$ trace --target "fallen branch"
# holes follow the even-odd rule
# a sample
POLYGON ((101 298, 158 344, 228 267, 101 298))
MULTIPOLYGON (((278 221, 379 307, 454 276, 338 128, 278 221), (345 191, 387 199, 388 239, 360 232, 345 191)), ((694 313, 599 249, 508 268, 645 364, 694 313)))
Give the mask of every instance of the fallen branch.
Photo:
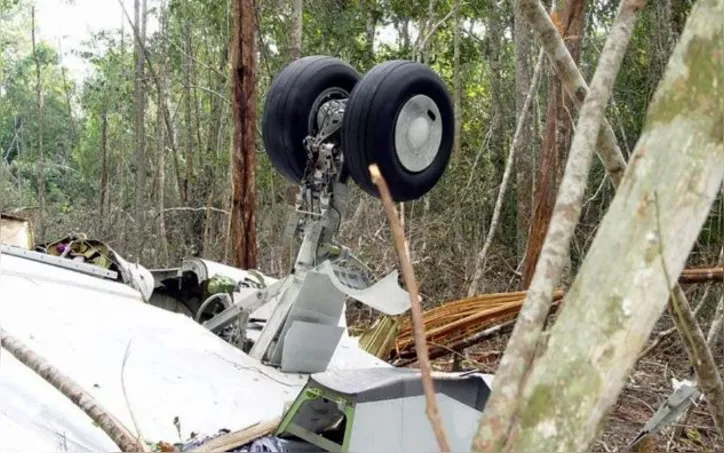
POLYGON ((405 284, 410 296, 411 310, 414 329, 415 345, 422 376, 422 383, 426 401, 426 412, 441 451, 449 452, 450 448, 442 425, 436 400, 435 392, 431 375, 431 368, 428 353, 418 289, 413 269, 406 251, 404 232, 401 226, 387 185, 376 164, 372 164, 369 168, 372 179, 379 190, 392 232, 405 284))
POLYGON ((135 439, 125 426, 102 408, 96 400, 79 386, 69 377, 65 375, 19 340, 0 328, 0 344, 18 360, 26 366, 34 371, 86 413, 111 439, 124 452, 132 452, 147 451, 146 447, 135 439))
MULTIPOLYGON (((515 323, 515 318, 514 318, 497 325, 496 325, 484 330, 460 343, 449 346, 439 348, 430 354, 430 359, 433 360, 447 355, 460 353, 467 348, 472 346, 489 338, 496 336, 515 323)), ((402 359, 394 363, 394 366, 399 367, 405 367, 417 362, 417 358, 411 358, 407 359, 402 359)))
POLYGON ((233 432, 217 437, 202 445, 189 451, 193 452, 219 452, 230 451, 242 446, 262 437, 272 434, 281 422, 281 417, 279 417, 268 421, 261 422, 233 432))
POLYGON ((678 280, 680 284, 689 284, 704 283, 713 281, 717 281, 721 282, 724 281, 724 267, 713 267, 715 268, 699 269, 688 269, 684 270, 678 280))
MULTIPOLYGON (((495 386, 480 422, 481 428, 474 440, 474 448, 479 451, 499 451, 509 442, 521 402, 521 392, 532 369, 532 364, 550 308, 555 287, 559 282, 566 259, 569 253, 570 242, 579 219, 589 171, 606 106, 633 30, 642 1, 636 0, 624 0, 619 7, 618 13, 603 50, 592 81, 590 90, 583 104, 551 220, 527 295, 498 371, 495 386)), ((542 10, 541 2, 535 1, 538 8, 542 10)))

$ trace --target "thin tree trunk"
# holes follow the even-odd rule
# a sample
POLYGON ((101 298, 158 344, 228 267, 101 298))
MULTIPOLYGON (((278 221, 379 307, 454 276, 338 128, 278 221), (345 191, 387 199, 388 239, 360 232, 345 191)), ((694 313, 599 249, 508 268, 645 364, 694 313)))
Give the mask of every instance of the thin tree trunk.
MULTIPOLYGON (((164 99, 163 106, 163 116, 166 129, 168 142, 173 156, 175 173, 179 195, 180 198, 183 191, 183 182, 174 133, 170 112, 168 106, 168 97, 158 96, 164 99)), ((144 59, 145 57, 146 66, 155 85, 158 93, 163 93, 157 71, 154 68, 147 49, 144 44, 145 39, 142 36, 141 32, 132 20, 128 13, 122 0, 118 0, 124 15, 131 26, 133 30, 136 45, 140 45, 144 59)))
POLYGON ((462 90, 462 83, 460 63, 460 0, 454 0, 454 36, 453 79, 454 91, 453 95, 454 117, 454 149, 455 163, 459 162, 461 151, 461 112, 462 90))
MULTIPOLYGON (((543 241, 548 230, 555 200, 555 195, 560 184, 565 166, 566 156, 570 147, 572 127, 572 101, 565 91, 558 76, 552 73, 549 78, 549 92, 546 123, 546 135, 541 148, 528 240, 523 261, 522 289, 528 288, 543 246, 543 241)), ((554 14, 557 19, 557 26, 576 65, 580 56, 586 3, 584 0, 567 0, 562 10, 558 8, 554 14)))
POLYGON ((131 452, 148 451, 148 449, 129 432, 127 428, 111 415, 105 411, 91 395, 86 392, 69 377, 65 375, 19 340, 0 328, 0 345, 14 356, 20 362, 35 372, 69 399, 92 419, 111 439, 124 452, 131 452))
MULTIPOLYGON (((724 288, 722 288, 721 296, 717 305, 714 316, 707 335, 707 343, 710 349, 714 350, 722 337, 724 322, 724 288)), ((718 265, 720 266, 724 265, 724 246, 720 251, 718 261, 718 265)), ((724 203, 724 185, 720 192, 720 198, 724 203)))
MULTIPOLYGON (((503 156, 501 135, 504 118, 504 112, 501 89, 501 60, 500 56, 501 52, 501 32, 500 20, 496 15, 500 13, 495 6, 494 2, 491 2, 488 12, 489 16, 488 23, 489 35, 487 41, 487 50, 490 60, 491 82, 491 117, 493 123, 491 127, 492 134, 491 144, 491 148, 496 153, 495 160, 500 156, 503 163, 503 156)), ((502 174, 502 169, 496 169, 502 174)))
POLYGON ((290 60, 295 60, 300 58, 302 54, 302 42, 303 20, 303 0, 292 0, 292 16, 291 37, 290 60))
POLYGON ((108 167, 107 144, 107 112, 104 106, 101 115, 101 129, 100 148, 102 159, 101 165, 100 188, 100 204, 99 208, 101 227, 103 231, 105 224, 105 219, 104 219, 106 200, 108 197, 108 167))
POLYGON ((481 429, 474 442, 476 448, 498 450, 513 440, 514 420, 529 409, 522 405, 520 397, 533 361, 555 288, 559 281, 570 246, 570 242, 579 218, 590 167, 606 106, 632 33, 641 4, 640 0, 625 0, 620 4, 618 14, 609 34, 592 81, 591 89, 583 105, 560 190, 555 205, 551 222, 535 272, 506 351, 496 375, 497 382, 480 423, 481 429))
POLYGON ((38 186, 37 191, 39 204, 38 229, 39 237, 44 239, 45 233, 45 171, 43 141, 44 127, 44 102, 42 90, 42 85, 41 68, 36 46, 35 23, 35 7, 31 7, 31 32, 33 56, 36 73, 36 98, 38 117, 37 115, 38 128, 37 132, 38 140, 37 157, 39 177, 38 178, 38 186))
MULTIPOLYGON (((454 55, 454 59, 457 63, 459 67, 459 38, 460 34, 459 31, 460 23, 459 15, 460 17, 459 8, 459 0, 455 0, 454 8, 456 33, 454 39, 454 44, 458 49, 454 55)), ((434 26, 435 12, 435 0, 428 0, 427 19, 425 22, 425 29, 420 31, 423 37, 427 35, 428 29, 434 26)), ((431 39, 426 39, 423 44, 423 63, 429 65, 430 61, 431 39)))
POLYGON ((234 126, 232 154, 232 205, 230 231, 234 266, 246 269, 255 268, 257 264, 255 212, 256 122, 255 89, 255 63, 254 46, 255 28, 253 0, 232 0, 233 32, 231 45, 232 81, 232 114, 234 126))
MULTIPOLYGON (((709 345, 694 315, 684 292, 679 285, 675 285, 669 300, 669 305, 671 313, 681 338, 686 347, 689 356, 690 362, 696 373, 698 383, 707 401, 710 412, 720 434, 724 434, 724 384, 720 376, 709 345)), ((721 116, 724 117, 724 109, 721 109, 721 116)), ((720 39, 724 37, 724 33, 720 33, 720 39)), ((724 95, 724 91, 720 90, 720 95, 724 95)), ((724 76, 719 78, 724 81, 724 76)), ((724 65, 720 65, 723 70, 724 65)), ((664 244, 662 248, 668 245, 664 244)))
MULTIPOLYGON (((166 45, 162 44, 159 66, 158 71, 159 83, 157 93, 157 123, 158 143, 157 174, 158 184, 157 199, 158 221, 158 236, 161 246, 163 265, 168 266, 170 261, 169 246, 165 218, 166 178, 166 134, 164 134, 164 123, 163 110, 165 103, 165 84, 167 79, 168 57, 168 49, 166 45)), ((168 11, 167 7, 162 7, 161 16, 161 30, 165 34, 168 30, 168 11)))
POLYGON ((537 90, 540 74, 544 57, 543 51, 541 49, 534 72, 533 78, 527 92, 523 107, 517 122, 516 130, 514 134, 513 141, 510 147, 508 157, 501 184, 490 225, 485 242, 481 251, 476 258, 475 269, 471 284, 469 288, 467 296, 472 297, 478 292, 484 269, 486 256, 493 239, 499 220, 503 202, 507 188, 508 182, 516 152, 520 148, 519 141, 521 138, 524 125, 528 116, 534 95, 537 90))
MULTIPOLYGON (((533 164, 532 115, 526 116, 526 120, 522 127, 521 137, 519 143, 519 149, 516 153, 515 168, 516 172, 517 210, 516 222, 517 226, 517 255, 519 260, 523 259, 525 252, 532 211, 533 179, 533 164)), ((529 27, 521 13, 518 2, 515 2, 514 40, 516 59, 515 73, 516 97, 516 117, 520 118, 531 78, 530 67, 530 53, 532 37, 529 27)))
MULTIPOLYGON (((191 45, 190 14, 188 0, 184 0, 183 5, 183 17, 182 21, 183 35, 183 78, 184 120, 185 136, 184 151, 186 163, 185 174, 183 181, 183 187, 182 200, 183 204, 187 205, 191 202, 190 195, 191 188, 190 187, 193 174, 193 157, 194 145, 193 141, 192 110, 191 82, 190 79, 192 70, 191 49, 191 45)), ((190 237, 187 239, 193 242, 193 238, 190 237)), ((193 232, 189 227, 189 233, 193 232)), ((188 221, 188 226, 192 223, 188 221)))
POLYGON ((143 248, 143 228, 145 224, 145 187, 146 183, 145 152, 145 129, 144 125, 145 103, 145 96, 143 83, 144 75, 144 61, 143 52, 141 47, 145 41, 146 0, 134 0, 134 18, 135 28, 140 31, 140 38, 135 41, 134 51, 135 59, 134 98, 134 136, 135 140, 134 153, 135 183, 135 213, 134 217, 135 227, 135 236, 134 240, 135 250, 135 259, 140 261, 143 248))
MULTIPOLYGON (((563 84, 566 91, 573 100, 577 108, 580 108, 588 92, 588 86, 573 59, 555 25, 539 0, 516 0, 523 15, 531 26, 563 84)), ((601 128, 597 143, 597 153, 605 168, 614 186, 617 187, 623 176, 626 165, 612 129, 609 123, 605 121, 601 128)))
POLYGON ((723 291, 716 308, 715 314, 711 325, 707 335, 707 342, 712 350, 716 347, 722 336, 722 327, 724 324, 724 291, 723 291))

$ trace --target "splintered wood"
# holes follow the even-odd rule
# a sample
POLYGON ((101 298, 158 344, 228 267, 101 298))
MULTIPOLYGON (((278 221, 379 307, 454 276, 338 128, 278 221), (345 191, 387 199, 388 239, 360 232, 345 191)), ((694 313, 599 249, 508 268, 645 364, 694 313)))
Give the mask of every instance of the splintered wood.
MULTIPOLYGON (((437 307, 427 310, 423 314, 426 341, 429 348, 429 356, 433 359, 469 346, 470 340, 491 327, 512 323, 517 316, 526 294, 524 291, 506 293, 484 294, 445 303, 437 307)), ((389 358, 407 363, 414 360, 416 354, 413 331, 410 319, 406 317, 402 321, 392 345, 388 348, 380 348, 374 352, 378 357, 389 358)), ((678 280, 681 285, 724 281, 724 267, 684 269, 678 280)), ((564 293, 558 289, 553 298, 554 308, 562 301, 564 293)), ((376 327, 380 329, 390 328, 387 324, 378 323, 376 327)), ((502 330, 495 330, 492 335, 483 336, 479 339, 490 338, 502 330)))
MULTIPOLYGON (((501 324, 516 317, 524 300, 526 291, 505 293, 486 294, 446 303, 438 307, 425 311, 423 316, 427 342, 430 346, 430 356, 436 356, 442 352, 454 349, 455 345, 474 335, 481 330, 494 325, 501 324)), ((395 342, 395 348, 394 355, 398 358, 409 358, 415 355, 412 327, 410 321, 405 319, 395 342)), ((559 302, 563 296, 563 292, 559 290, 554 294, 554 301, 559 302)))

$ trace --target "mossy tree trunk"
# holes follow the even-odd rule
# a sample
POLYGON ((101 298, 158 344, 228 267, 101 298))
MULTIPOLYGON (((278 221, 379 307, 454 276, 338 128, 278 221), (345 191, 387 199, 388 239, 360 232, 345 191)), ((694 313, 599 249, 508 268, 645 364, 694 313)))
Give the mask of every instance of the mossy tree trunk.
MULTIPOLYGON (((690 17, 648 111, 646 123, 618 192, 601 224, 592 246, 571 288, 547 342, 541 344, 536 359, 520 393, 520 410, 507 445, 513 451, 586 451, 598 433, 605 415, 616 400, 639 353, 662 312, 718 192, 724 172, 724 29, 719 21, 710 20, 724 15, 724 0, 699 0, 693 8, 690 17)), ((484 425, 483 429, 495 429, 500 427, 484 425)))

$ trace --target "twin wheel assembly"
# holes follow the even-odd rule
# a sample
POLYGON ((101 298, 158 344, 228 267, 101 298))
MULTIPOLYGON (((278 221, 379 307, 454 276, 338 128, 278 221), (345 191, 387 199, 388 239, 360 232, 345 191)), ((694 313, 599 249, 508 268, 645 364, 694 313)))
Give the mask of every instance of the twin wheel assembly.
POLYGON ((406 61, 389 61, 378 65, 362 76, 351 66, 338 58, 326 56, 311 56, 296 60, 284 68, 273 81, 265 102, 262 128, 265 149, 273 165, 286 177, 296 183, 303 183, 326 172, 343 182, 350 176, 368 195, 379 196, 369 173, 369 165, 377 164, 389 187, 393 199, 399 202, 417 199, 427 193, 440 179, 449 161, 453 145, 454 125, 452 105, 443 81, 424 64, 406 61))

